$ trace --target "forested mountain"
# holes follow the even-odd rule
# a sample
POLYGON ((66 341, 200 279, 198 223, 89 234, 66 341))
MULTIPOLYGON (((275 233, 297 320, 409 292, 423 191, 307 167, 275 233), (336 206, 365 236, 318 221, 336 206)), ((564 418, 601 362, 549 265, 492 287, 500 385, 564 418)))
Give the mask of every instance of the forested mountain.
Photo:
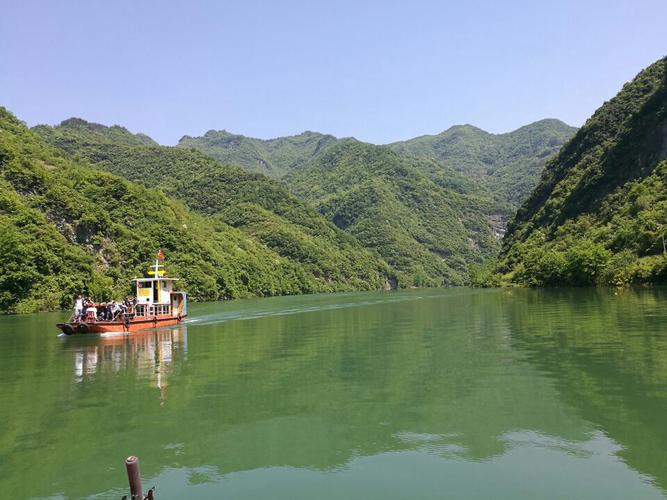
MULTIPOLYGON (((216 234, 235 229, 257 250, 257 273, 274 258, 286 267, 275 271, 271 285, 254 285, 245 278, 232 286, 228 279, 217 280, 213 295, 222 297, 377 288, 389 282, 398 286, 432 286, 464 284, 470 282, 470 268, 498 254, 498 236, 504 233, 504 223, 514 212, 517 204, 537 176, 544 161, 574 130, 557 120, 543 120, 508 134, 492 135, 470 126, 454 127, 442 133, 381 147, 312 132, 265 141, 211 130, 201 138, 184 137, 177 147, 160 146, 144 134, 134 134, 119 126, 108 127, 73 117, 54 127, 37 125, 32 132, 60 151, 87 176, 92 165, 161 192, 150 195, 179 199, 187 209, 164 198, 165 202, 179 208, 186 218, 204 217, 201 223, 216 234), (272 180, 263 173, 283 181, 272 180)), ((195 298, 207 296, 205 288, 194 285, 195 298)), ((108 274, 94 259, 90 265, 108 274)), ((116 284, 125 278, 120 275, 111 279, 116 284)), ((89 254, 101 251, 87 248, 89 254)))
POLYGON ((298 196, 316 205, 319 211, 341 228, 346 230, 368 246, 378 251, 397 271, 400 285, 435 286, 446 284, 462 284, 468 282, 468 266, 494 254, 497 244, 487 219, 479 208, 483 201, 466 192, 466 181, 453 173, 446 188, 438 184, 421 172, 433 167, 431 160, 402 157, 384 146, 374 146, 353 140, 346 140, 331 146, 318 157, 286 177, 285 181, 298 196))
MULTIPOLYGON (((74 117, 63 121, 60 125, 61 128, 72 132, 71 134, 62 134, 57 137, 58 141, 57 146, 62 149, 78 148, 80 144, 84 143, 96 144, 103 143, 107 145, 128 146, 157 145, 155 141, 147 135, 139 133, 134 135, 125 128, 117 125, 107 126, 91 122, 78 118, 74 117)), ((49 127, 38 126, 33 128, 39 132, 43 127, 47 133, 49 127)))
POLYGON ((365 248, 353 237, 338 228, 293 195, 282 185, 260 174, 251 174, 238 167, 220 164, 195 150, 154 145, 134 144, 131 138, 117 138, 117 128, 91 124, 86 128, 81 120, 75 120, 76 126, 71 126, 72 120, 67 120, 57 127, 40 126, 33 129, 49 143, 60 146, 73 158, 89 161, 106 170, 147 186, 160 188, 168 195, 181 200, 194 211, 214 217, 241 230, 254 240, 262 243, 281 256, 300 265, 308 274, 324 283, 323 290, 377 288, 383 284, 378 276, 393 277, 386 263, 374 252, 365 248))
MULTIPOLYGON (((452 171, 470 179, 486 195, 491 193, 497 202, 493 212, 498 212, 505 218, 511 217, 519 205, 536 185, 546 159, 555 153, 577 130, 556 119, 542 120, 505 134, 491 134, 471 125, 455 126, 437 135, 427 135, 408 140, 389 144, 390 148, 401 155, 436 160, 427 164, 429 168, 424 172, 438 183, 447 183, 452 171)), ((342 141, 330 135, 308 132, 295 136, 264 140, 256 139, 221 131, 210 131, 201 137, 183 137, 177 146, 194 148, 219 161, 238 165, 251 172, 262 172, 274 178, 280 178, 301 167, 332 145, 342 141)))
POLYGON ((311 268, 314 274, 332 275, 342 265, 346 280, 356 272, 379 268, 370 253, 360 253, 359 241, 395 267, 398 286, 431 286, 466 283, 469 279, 469 267, 495 254, 499 246, 493 233, 502 234, 504 220, 512 215, 515 207, 490 185, 493 164, 504 176, 522 168, 536 174, 537 165, 561 139, 556 131, 570 128, 554 120, 546 120, 511 133, 511 139, 462 126, 459 131, 472 131, 472 138, 464 139, 453 129, 445 133, 451 152, 440 136, 426 137, 401 145, 382 147, 310 133, 265 142, 221 132, 210 132, 202 139, 185 138, 177 148, 147 144, 120 127, 106 127, 72 118, 55 127, 38 126, 33 129, 47 141, 65 150, 72 158, 90 162, 133 181, 160 188, 202 214, 213 215, 249 234, 281 255, 311 268), (283 184, 233 166, 219 164, 195 149, 184 147, 186 143, 247 166, 270 165, 274 175, 282 175, 283 184), (313 204, 326 219, 301 201, 313 204), (288 193, 288 186, 297 197, 288 193))
POLYGON ((335 137, 308 131, 298 135, 267 140, 257 139, 222 131, 209 130, 204 136, 194 138, 186 135, 178 142, 178 147, 193 148, 222 163, 238 165, 248 171, 262 173, 273 178, 279 178, 313 158, 328 146, 338 141, 335 137))
MULTIPOLYGON (((503 134, 492 134, 470 125, 454 126, 437 135, 426 135, 409 140, 390 144, 390 148, 403 155, 434 159, 439 164, 476 181, 492 192, 505 213, 511 215, 536 185, 546 159, 558 151, 561 146, 574 135, 577 130, 556 119, 546 119, 522 127, 512 132, 503 134)), ((428 172, 436 180, 440 170, 428 172)))
POLYGON ((667 237, 667 58, 663 58, 641 72, 612 99, 601 106, 577 133, 546 166, 538 186, 522 206, 511 225, 503 247, 499 269, 505 280, 528 285, 587 284, 599 283, 620 284, 636 281, 664 281, 667 276, 667 247, 664 242, 667 237))
POLYGON ((283 257, 247 234, 217 219, 194 214, 182 205, 167 198, 164 194, 67 158, 28 129, 4 108, 0 108, 0 311, 23 312, 70 307, 73 294, 86 291, 100 299, 129 293, 129 279, 142 274, 157 248, 163 248, 167 254, 169 270, 182 278, 194 299, 215 299, 259 295, 271 295, 381 287, 387 265, 376 259, 369 259, 373 269, 340 280, 337 276, 317 275, 296 261, 283 257))

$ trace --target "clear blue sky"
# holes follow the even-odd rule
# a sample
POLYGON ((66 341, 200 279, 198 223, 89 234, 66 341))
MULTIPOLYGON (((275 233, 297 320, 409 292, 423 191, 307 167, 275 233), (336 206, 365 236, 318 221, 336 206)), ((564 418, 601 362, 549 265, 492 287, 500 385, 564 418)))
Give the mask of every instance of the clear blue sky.
POLYGON ((493 132, 508 131, 541 118, 555 117, 577 126, 641 69, 667 53, 667 0, 452 1, 206 1, 92 0, 68 1, 0 0, 0 103, 30 125, 52 123, 74 116, 144 132, 164 144, 174 144, 183 134, 200 135, 209 129, 221 129, 266 138, 314 130, 381 143, 442 131, 453 124, 470 123, 493 132))

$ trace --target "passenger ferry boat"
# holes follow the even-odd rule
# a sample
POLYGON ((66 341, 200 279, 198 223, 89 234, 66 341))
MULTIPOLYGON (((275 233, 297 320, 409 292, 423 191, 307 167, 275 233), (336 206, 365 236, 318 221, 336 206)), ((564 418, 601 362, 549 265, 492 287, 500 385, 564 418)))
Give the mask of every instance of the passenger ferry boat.
POLYGON ((112 320, 98 320, 94 311, 86 310, 82 319, 74 316, 67 322, 56 324, 66 335, 79 334, 95 334, 117 332, 129 332, 176 325, 182 322, 187 315, 187 297, 185 292, 173 290, 175 283, 179 279, 168 277, 159 262, 165 257, 160 250, 153 269, 147 273, 151 277, 134 279, 136 303, 132 308, 120 313, 112 320))

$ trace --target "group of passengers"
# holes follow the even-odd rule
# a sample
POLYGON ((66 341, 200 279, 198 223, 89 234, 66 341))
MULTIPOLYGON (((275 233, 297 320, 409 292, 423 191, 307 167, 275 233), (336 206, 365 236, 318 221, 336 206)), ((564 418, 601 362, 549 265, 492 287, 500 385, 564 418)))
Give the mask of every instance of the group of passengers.
POLYGON ((122 302, 114 300, 110 302, 96 303, 92 301, 89 297, 78 295, 75 301, 75 306, 74 317, 75 321, 112 321, 118 318, 121 314, 132 313, 136 304, 136 298, 130 300, 127 296, 122 302))

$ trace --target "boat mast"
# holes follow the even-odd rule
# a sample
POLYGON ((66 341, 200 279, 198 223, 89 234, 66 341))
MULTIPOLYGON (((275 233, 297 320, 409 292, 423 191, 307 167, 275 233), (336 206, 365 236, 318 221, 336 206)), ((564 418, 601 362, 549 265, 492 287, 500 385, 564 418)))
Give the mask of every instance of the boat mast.
POLYGON ((159 272, 159 268, 164 266, 159 264, 160 260, 164 260, 164 254, 161 249, 160 249, 156 255, 154 277, 156 279, 158 279, 159 272))

